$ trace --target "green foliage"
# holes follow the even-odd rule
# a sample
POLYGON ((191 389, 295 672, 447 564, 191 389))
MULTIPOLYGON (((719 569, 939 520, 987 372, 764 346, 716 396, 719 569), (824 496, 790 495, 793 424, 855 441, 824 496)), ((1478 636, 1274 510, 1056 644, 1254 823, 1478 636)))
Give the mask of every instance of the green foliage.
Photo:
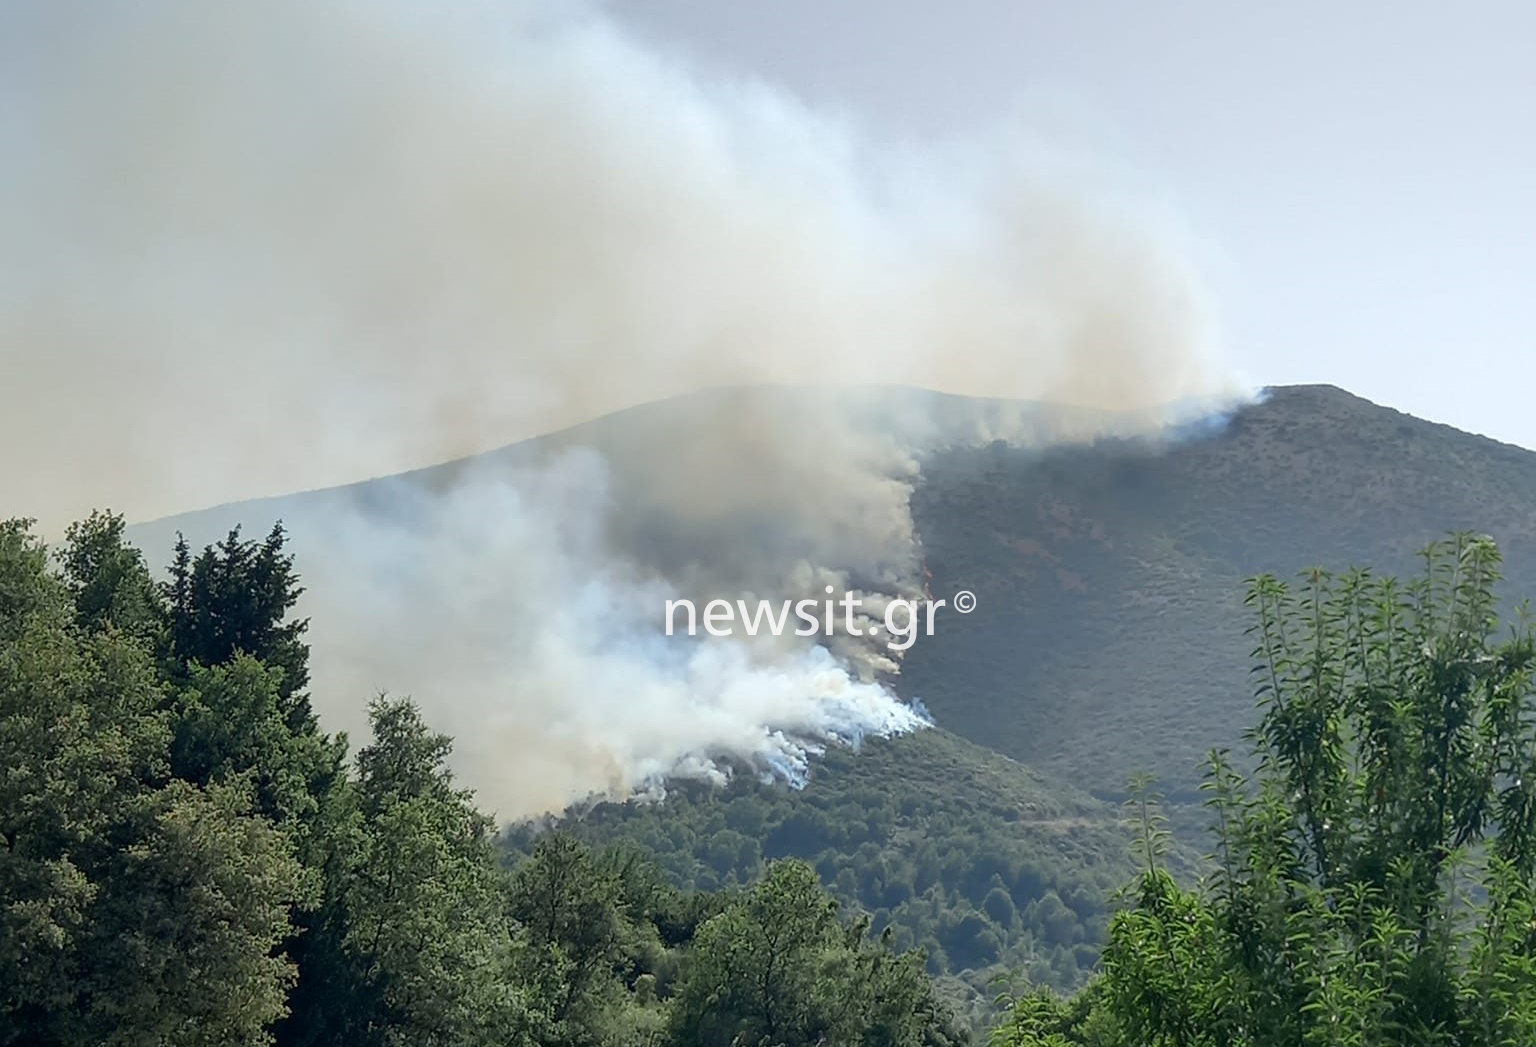
MULTIPOLYGON (((890 929, 896 949, 923 949, 931 974, 964 979, 948 988, 964 1010, 989 1011, 986 987, 1000 970, 1024 969, 1032 981, 1067 989, 1084 983, 1093 967, 1108 920, 1110 895, 1134 873, 1131 839, 1115 809, 936 729, 910 736, 869 742, 858 753, 828 752, 803 792, 761 782, 744 772, 723 788, 678 784, 658 805, 602 804, 562 821, 565 828, 597 846, 625 843, 656 857, 680 888, 711 890, 756 882, 773 859, 796 858, 808 862, 844 908, 869 914, 876 933, 890 929)), ((532 829, 510 832, 506 842, 515 853, 526 853, 536 836, 532 829)), ((1186 871, 1195 863, 1176 847, 1169 857, 1186 871)))
POLYGON ((152 650, 158 650, 164 645, 167 622, 162 600, 140 551, 126 542, 124 517, 116 514, 96 512, 83 521, 68 526, 61 562, 62 574, 75 607, 76 624, 88 633, 112 627, 144 643, 152 650))
POLYGON ((80 994, 88 1010, 91 1042, 116 1043, 160 1042, 215 1045, 265 1042, 267 1025, 284 1012, 286 996, 297 974, 291 962, 274 948, 291 933, 290 910, 302 893, 302 869, 292 856, 291 842, 265 819, 252 815, 249 797, 236 787, 218 785, 204 791, 182 781, 143 797, 133 841, 107 859, 90 912, 86 956, 79 961, 80 994))
POLYGON ((814 870, 802 862, 784 861, 772 864, 762 881, 701 927, 672 1016, 675 1043, 682 1047, 805 1047, 828 1043, 919 1047, 951 1036, 915 953, 899 956, 888 951, 889 935, 872 944, 866 940, 864 923, 845 925, 837 917, 837 904, 822 891, 814 870))
POLYGON ((1008 1005, 1006 1018, 991 1031, 987 1047, 1114 1047, 1125 1042, 1108 1012, 1102 1005, 1101 995, 1104 981, 1097 981, 1067 1000, 1045 987, 1037 987, 1016 999, 1004 1000, 1008 1005))
MULTIPOLYGON (((1207 881, 1196 891, 1184 891, 1152 859, 1126 909, 1113 919, 1091 1004, 1126 1045, 1448 1045, 1528 1044, 1536 1036, 1535 825, 1531 816, 1536 757, 1536 641, 1522 616, 1506 634, 1497 623, 1499 554, 1489 539, 1460 534, 1428 549, 1422 576, 1408 583, 1355 570, 1338 577, 1313 569, 1294 588, 1262 575, 1249 586, 1261 719, 1252 733, 1256 771, 1245 778, 1222 753, 1212 753, 1207 784, 1217 846, 1207 881)), ((1054 1033, 1022 1010, 1013 1015, 1004 1043, 1048 1043, 1054 1033)))
MULTIPOLYGON (((109 608, 126 606, 101 595, 111 588, 77 572, 62 579, 46 571, 46 552, 20 522, 0 524, 0 841, 0 1044, 255 1044, 267 1042, 267 1026, 282 1014, 293 968, 275 949, 290 932, 290 908, 301 894, 302 871, 284 834, 251 810, 249 796, 236 784, 208 788, 168 778, 168 704, 147 645, 154 631, 120 632, 109 608)), ((120 582, 121 559, 101 560, 120 582)))
MULTIPOLYGON (((563 832, 542 833, 510 868, 487 819, 447 769, 452 740, 431 730, 411 701, 380 698, 370 706, 371 738, 347 767, 345 739, 324 736, 308 709, 305 622, 288 620, 300 589, 279 527, 260 545, 230 537, 196 556, 180 542, 167 587, 156 587, 115 516, 99 513, 72 528, 55 565, 23 521, 0 527, 0 1045, 292 1045, 296 1047, 635 1047, 732 1041, 770 1024, 755 1044, 814 1043, 947 1045, 965 1040, 923 973, 920 958, 869 938, 867 920, 845 920, 807 867, 778 865, 751 891, 680 891, 644 853, 624 845, 595 851, 563 832), (773 970, 765 984, 740 963, 737 932, 749 931, 773 970)), ((717 841, 722 861, 757 855, 755 838, 738 831, 717 841)))
POLYGON ((517 950, 515 930, 507 916, 503 883, 491 844, 489 820, 474 808, 470 794, 456 788, 443 762, 450 749, 449 740, 428 730, 411 702, 379 700, 370 708, 374 742, 358 752, 355 792, 361 831, 340 888, 346 954, 357 966, 363 995, 376 1009, 360 1025, 382 1044, 494 1042, 515 1032, 525 1020, 523 1000, 511 985, 517 950))
POLYGON ((172 620, 171 637, 175 656, 181 664, 223 665, 240 653, 248 654, 281 673, 279 690, 293 727, 300 728, 310 719, 308 705, 301 695, 308 682, 308 649, 303 640, 308 620, 287 618, 303 591, 295 575, 292 555, 285 552, 286 533, 278 522, 263 542, 242 540, 237 526, 222 541, 193 557, 185 539, 179 536, 167 591, 172 620))
MULTIPOLYGON (((632 940, 637 933, 628 918, 633 904, 638 915, 647 915, 644 888, 629 895, 617 869, 603 866, 593 854, 572 838, 561 833, 543 836, 527 861, 520 864, 512 874, 510 912, 526 932, 534 953, 529 958, 546 972, 545 989, 551 1003, 547 1039, 572 1043, 599 1042, 600 1014, 618 998, 618 983, 611 975, 638 943, 632 940)), ((641 965, 634 974, 651 973, 650 992, 657 991, 655 975, 641 965)))

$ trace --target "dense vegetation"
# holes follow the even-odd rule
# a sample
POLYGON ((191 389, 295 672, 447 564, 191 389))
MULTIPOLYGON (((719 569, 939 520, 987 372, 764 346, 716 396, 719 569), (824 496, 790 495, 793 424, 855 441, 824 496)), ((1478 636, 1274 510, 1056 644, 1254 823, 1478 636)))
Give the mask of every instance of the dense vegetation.
POLYGON ((771 863, 753 885, 722 892, 679 892, 647 858, 625 849, 590 850, 565 833, 543 834, 524 859, 507 868, 488 822, 444 766, 451 742, 430 730, 409 701, 374 701, 371 742, 348 759, 346 740, 321 733, 306 695, 306 623, 289 615, 300 592, 281 527, 258 543, 235 534, 195 555, 181 542, 166 586, 156 584, 115 516, 97 515, 72 528, 54 559, 21 521, 0 524, 0 1045, 29 1045, 509 1045, 949 1044, 965 1040, 923 972, 923 958, 869 935, 866 919, 845 918, 803 862, 771 863))
MULTIPOLYGON (((1135 874, 1131 841, 1117 809, 937 729, 865 744, 859 753, 829 751, 804 791, 788 790, 741 774, 725 789, 678 784, 664 802, 641 806, 606 803, 562 820, 561 825, 593 844, 626 843, 652 854, 678 885, 707 890, 753 882, 772 859, 791 857, 809 861, 839 902, 871 914, 875 932, 890 928, 897 948, 922 947, 930 970, 967 1013, 990 1011, 994 979, 1022 971, 1031 982, 1069 990, 1083 982, 1096 964, 1113 892, 1135 874)), ((530 849, 538 831, 526 827, 507 838, 519 854, 530 849)))
POLYGON ((1213 854, 1199 866, 1168 835, 1147 786, 1131 789, 1135 851, 1105 804, 937 729, 827 757, 803 793, 738 780, 724 791, 685 787, 653 806, 600 805, 560 823, 498 835, 446 768, 451 741, 433 732, 409 701, 375 700, 370 743, 357 750, 321 731, 308 702, 306 623, 291 615, 300 591, 281 527, 257 542, 233 534, 198 553, 180 542, 165 585, 155 582, 115 516, 95 515, 49 551, 18 521, 0 530, 0 1044, 709 1045, 751 1047, 966 1043, 946 972, 979 987, 1006 970, 1017 990, 989 1038, 994 1047, 1267 1047, 1271 1045, 1524 1045, 1536 1039, 1536 640, 1522 615, 1501 626, 1500 555, 1492 540, 1462 535, 1429 549, 1417 579, 1311 570, 1293 587, 1261 574, 1249 585, 1246 610, 1260 710, 1248 751, 1210 753, 1202 791, 1213 854))
POLYGON ((1159 831, 1149 807, 1144 815, 1144 873, 1111 926, 1099 978, 1069 1002, 1038 992, 1024 996, 992 1038, 993 1047, 1243 1047, 1265 1045, 1515 1045, 1536 1042, 1536 717, 1532 717, 1536 639, 1523 618, 1508 632, 1499 627, 1494 590, 1500 556, 1487 538, 1459 537, 1428 550, 1426 572, 1411 585, 1357 571, 1337 577, 1313 570, 1295 590, 1266 575, 1249 592, 1262 714, 1252 736, 1259 770, 1248 778, 1220 751, 1210 756, 1207 784, 1217 843, 1210 876, 1193 889, 1179 886, 1158 860, 1159 831))

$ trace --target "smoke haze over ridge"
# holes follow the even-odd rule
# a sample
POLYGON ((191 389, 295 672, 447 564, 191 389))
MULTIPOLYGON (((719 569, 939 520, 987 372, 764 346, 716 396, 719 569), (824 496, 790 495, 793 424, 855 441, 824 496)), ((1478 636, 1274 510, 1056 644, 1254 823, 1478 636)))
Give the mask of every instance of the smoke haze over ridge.
POLYGON ((1171 403, 1222 403, 1235 389, 1216 359, 1201 289, 1168 246, 1168 231, 1076 165, 1010 127, 924 150, 884 147, 760 84, 694 72, 636 45, 605 20, 517 6, 153 3, 0 5, 0 343, 7 379, 0 389, 1 514, 39 515, 49 529, 104 503, 140 519, 213 503, 355 480, 470 454, 629 406, 703 389, 771 385, 844 387, 846 394, 741 396, 678 401, 643 438, 596 453, 576 448, 512 470, 477 470, 391 514, 344 512, 293 530, 315 617, 316 704, 331 725, 354 726, 356 706, 378 687, 414 692, 434 724, 458 736, 465 776, 506 816, 554 810, 593 791, 622 793, 673 773, 715 775, 720 754, 800 774, 808 742, 914 727, 913 714, 873 681, 885 655, 854 643, 792 644, 659 645, 655 633, 664 596, 820 596, 825 584, 885 596, 916 593, 921 569, 906 500, 924 448, 938 441, 999 437, 1034 443, 1091 436, 1097 427, 1000 410, 980 432, 855 390, 876 383, 1079 405, 1117 431, 1156 430, 1171 403))

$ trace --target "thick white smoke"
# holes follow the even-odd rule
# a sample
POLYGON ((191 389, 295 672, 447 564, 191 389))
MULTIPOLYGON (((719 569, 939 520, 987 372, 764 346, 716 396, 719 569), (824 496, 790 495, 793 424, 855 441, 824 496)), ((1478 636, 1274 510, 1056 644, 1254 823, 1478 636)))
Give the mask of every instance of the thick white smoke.
POLYGON ((457 735, 467 776, 504 815, 554 810, 594 790, 622 792, 675 772, 716 774, 711 758, 727 754, 802 773, 807 741, 912 726, 913 713, 870 682, 887 656, 871 645, 782 643, 701 647, 656 638, 664 596, 819 596, 827 584, 891 596, 916 592, 921 568, 906 499, 925 445, 972 436, 1043 440, 1161 424, 1169 403, 1209 402, 1226 394, 1195 283, 1169 253, 1163 231, 1010 128, 919 154, 883 149, 762 85, 700 74, 639 48, 593 16, 536 19, 525 6, 85 1, 0 5, 0 469, 1 512, 40 516, 49 527, 105 503, 138 518, 243 497, 314 487, 436 462, 669 396, 721 387, 759 391, 698 395, 564 438, 528 461, 469 469, 294 531, 313 597, 317 705, 342 727, 374 687, 413 692, 436 722, 457 735), (939 417, 928 398, 846 390, 897 385, 1075 405, 1098 412, 1048 415, 1003 407, 939 417))
POLYGON ((531 466, 478 466, 442 493, 405 486, 390 496, 389 513, 338 511, 313 521, 299 547, 326 549, 309 574, 324 666, 352 678, 396 681, 425 700, 436 726, 456 736, 458 753, 482 793, 511 815, 557 810, 595 791, 621 796, 677 775, 718 779, 724 772, 714 757, 749 761, 760 771, 798 783, 819 743, 914 729, 923 717, 874 683, 855 681, 822 646, 772 650, 662 635, 662 610, 674 587, 612 551, 604 532, 612 509, 604 457, 577 449, 531 466))

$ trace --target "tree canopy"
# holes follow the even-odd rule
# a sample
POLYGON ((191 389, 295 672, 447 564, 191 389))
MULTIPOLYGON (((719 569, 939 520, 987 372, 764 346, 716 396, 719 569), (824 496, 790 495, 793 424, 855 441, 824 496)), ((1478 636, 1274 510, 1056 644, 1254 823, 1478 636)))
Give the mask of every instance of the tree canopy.
POLYGON ((122 518, 101 512, 72 527, 52 551, 20 520, 0 525, 0 1045, 527 1045, 531 1047, 946 1047, 971 1038, 930 977, 936 947, 997 958, 1005 929, 1092 952, 1086 985, 1038 967, 988 1038, 995 1047, 1342 1047, 1527 1045, 1536 1038, 1536 639, 1522 610, 1501 621, 1499 551, 1488 538, 1459 534, 1429 547, 1417 578, 1312 569, 1290 584, 1262 575, 1247 586, 1257 711, 1247 753, 1211 752, 1205 778, 1212 853, 1195 867, 1177 857, 1150 782, 1134 782, 1128 813, 1139 871, 1108 910, 1010 852, 969 851, 956 860, 914 839, 911 867, 892 865, 877 846, 921 799, 882 797, 858 784, 827 806, 684 802, 669 821, 596 819, 635 830, 600 848, 559 827, 500 832, 451 772, 452 739, 434 731, 409 698, 375 697, 366 745, 325 734, 310 707, 306 621, 293 617, 301 588, 280 524, 258 543, 232 534, 195 554, 183 540, 162 584, 125 538, 122 518), (918 903, 917 881, 934 907, 955 891, 967 911, 935 919, 944 943, 903 941, 891 912, 918 903))
POLYGON ((281 524, 259 543, 234 533, 197 553, 178 542, 166 583, 156 582, 116 516, 101 512, 70 528, 61 548, 49 551, 22 520, 0 524, 0 1045, 303 1045, 309 1047, 724 1045, 795 1047, 831 1042, 921 1046, 962 1036, 922 971, 923 957, 869 937, 867 919, 843 915, 805 864, 775 863, 752 889, 716 892, 678 890, 648 857, 626 846, 595 851, 564 832, 547 832, 516 862, 448 766, 453 740, 433 731, 410 700, 379 696, 370 706, 371 740, 349 755, 347 739, 325 735, 309 707, 307 621, 292 617, 301 590, 281 524), (747 985, 737 936, 749 932, 771 976, 747 985))
POLYGON ((1158 830, 1148 809, 1144 873, 1110 926, 1099 977, 1073 1001, 1036 993, 1018 1001, 994 1045, 1120 1044, 1153 1047, 1220 1045, 1513 1045, 1536 1041, 1536 802, 1536 722, 1532 702, 1533 637, 1522 610, 1508 627, 1498 617, 1499 552, 1488 538, 1459 534, 1425 550, 1423 574, 1407 582, 1362 571, 1309 571, 1293 586, 1266 575, 1252 580, 1248 592, 1259 712, 1248 761, 1213 752, 1206 779, 1215 845, 1207 877, 1192 887, 1181 887, 1158 862, 1158 830))

